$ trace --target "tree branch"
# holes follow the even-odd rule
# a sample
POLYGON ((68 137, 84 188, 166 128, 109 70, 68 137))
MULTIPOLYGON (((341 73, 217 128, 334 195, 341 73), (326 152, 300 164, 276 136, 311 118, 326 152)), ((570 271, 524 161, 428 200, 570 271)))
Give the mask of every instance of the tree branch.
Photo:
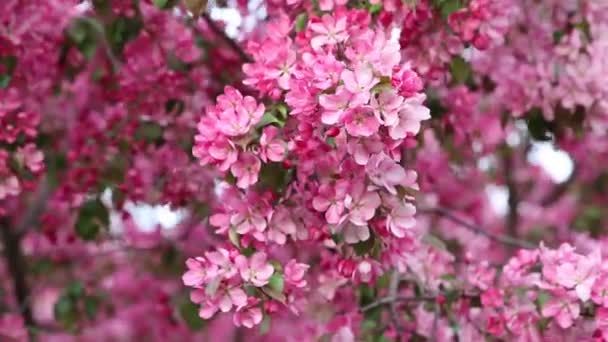
POLYGON ((457 216, 449 210, 441 207, 437 207, 435 208, 424 209, 420 212, 426 212, 436 214, 446 218, 474 232, 506 245, 516 247, 528 249, 532 249, 536 247, 535 245, 529 242, 512 237, 511 236, 494 233, 487 230, 474 224, 462 219, 457 216))
POLYGON ((552 205, 562 197, 569 189, 571 185, 575 182, 576 178, 578 172, 576 167, 575 167, 569 177, 566 181, 556 186, 546 197, 541 200, 541 205, 546 207, 552 205))
POLYGON ((28 207, 26 211, 23 215, 21 220, 16 227, 15 232, 19 237, 23 236, 32 225, 37 222, 44 209, 49 196, 50 196, 51 190, 50 185, 46 176, 41 182, 39 187, 35 198, 32 202, 28 207))
POLYGON ((520 199, 517 187, 517 183, 514 176, 513 163, 512 157, 510 153, 507 153, 504 159, 505 180, 508 191, 508 211, 505 225, 507 233, 514 238, 517 239, 518 235, 517 227, 518 227, 519 216, 518 212, 520 199))
POLYGON ((225 31, 219 27, 209 15, 208 13, 204 13, 200 16, 205 20, 207 24, 214 34, 221 37, 224 41, 232 50, 236 52, 243 61, 248 63, 252 61, 251 57, 246 53, 236 41, 227 36, 225 31))
MULTIPOLYGON (((399 319, 397 310, 396 306, 396 302, 390 302, 390 317, 396 331, 397 341, 402 341, 402 333, 403 327, 402 327, 399 319)), ((398 290, 400 281, 400 274, 396 269, 391 276, 389 287, 389 297, 393 297, 393 298, 397 297, 398 290)))
POLYGON ((21 238, 19 234, 10 228, 8 219, 4 218, 0 218, 0 233, 2 237, 4 249, 4 253, 7 263, 8 270, 12 278, 12 283, 18 306, 21 310, 21 313, 25 323, 28 326, 34 326, 34 322, 30 305, 28 301, 29 295, 29 289, 27 285, 26 274, 26 263, 21 248, 21 238))

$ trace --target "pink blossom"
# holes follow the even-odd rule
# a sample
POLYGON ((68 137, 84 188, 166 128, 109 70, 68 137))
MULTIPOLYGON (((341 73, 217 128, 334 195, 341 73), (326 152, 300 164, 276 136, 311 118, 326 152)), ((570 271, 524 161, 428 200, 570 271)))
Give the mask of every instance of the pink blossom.
POLYGON ((326 14, 322 16, 320 21, 310 23, 309 27, 311 31, 315 33, 315 36, 309 41, 314 50, 318 50, 327 45, 333 46, 344 41, 348 38, 348 33, 346 32, 347 24, 346 18, 342 16, 333 16, 326 14))
POLYGON ((304 278, 306 273, 311 266, 301 263, 297 263, 295 259, 292 259, 285 265, 284 270, 284 278, 286 283, 294 287, 298 288, 302 288, 307 286, 307 282, 304 278))
POLYGON ((402 106, 404 99, 391 90, 383 90, 378 95, 371 98, 371 106, 373 109, 374 114, 379 122, 383 125, 388 126, 394 126, 399 121, 399 111, 402 106))
POLYGON ((345 243, 353 244, 357 243, 361 241, 367 241, 370 237, 370 233, 369 229, 367 225, 357 225, 349 223, 344 226, 343 231, 343 235, 345 243))
POLYGON ((213 265, 209 265, 204 258, 199 257, 197 258, 191 258, 187 259, 186 263, 188 270, 182 277, 183 282, 186 286, 195 287, 199 287, 217 275, 217 268, 213 265))
POLYGON ((383 187, 392 194, 397 194, 396 186, 401 186, 406 187, 411 186, 415 183, 416 175, 412 170, 407 172, 398 164, 382 152, 371 157, 366 167, 367 174, 372 182, 377 185, 383 187))
POLYGON ((338 87, 335 94, 324 94, 319 97, 319 104, 324 108, 321 119, 324 124, 331 125, 341 122, 343 117, 350 110, 365 103, 365 99, 366 95, 360 95, 363 93, 356 94, 354 95, 341 86, 342 87, 338 87))
POLYGON ((429 109, 423 105, 425 98, 425 94, 418 94, 418 95, 408 98, 403 102, 403 106, 399 113, 399 122, 393 126, 390 127, 389 132, 390 136, 394 139, 400 139, 404 138, 409 134, 416 135, 419 131, 421 126, 421 122, 431 118, 429 109))
POLYGON ((345 201, 348 184, 344 182, 340 182, 332 186, 326 183, 319 188, 319 192, 313 199, 312 205, 316 211, 325 212, 325 217, 328 223, 333 224, 339 223, 342 219, 345 206, 344 200, 345 201))
POLYGON ((573 325, 574 320, 578 318, 580 314, 580 307, 577 300, 563 293, 555 293, 556 297, 549 300, 542 308, 542 315, 545 317, 552 317, 562 329, 566 329, 573 325))
POLYGON ((380 123, 377 118, 373 115, 372 111, 366 108, 358 108, 348 112, 344 117, 345 126, 348 133, 353 136, 360 137, 367 137, 371 136, 377 132, 379 127, 380 127, 380 123))
POLYGON ((353 70, 346 69, 342 71, 341 78, 344 83, 345 89, 354 94, 362 94, 363 98, 362 102, 367 102, 369 99, 369 93, 373 86, 377 84, 379 80, 374 76, 373 71, 371 67, 366 65, 359 65, 353 70))
POLYGON ((376 191, 366 191, 364 183, 357 182, 352 187, 349 194, 346 195, 344 202, 346 207, 349 211, 348 218, 354 225, 365 226, 370 219, 374 217, 375 211, 379 207, 381 202, 380 197, 376 191))
POLYGON ((236 163, 233 164, 230 169, 232 174, 237 178, 237 186, 240 188, 245 189, 257 183, 259 174, 261 167, 261 163, 259 159, 254 155, 250 153, 242 153, 236 163))
POLYGON ((260 158, 265 162, 271 161, 276 162, 282 161, 285 157, 287 151, 286 144, 277 137, 279 131, 277 127, 273 126, 268 126, 263 129, 263 132, 260 138, 260 158))
POLYGON ((247 306, 236 311, 233 316, 233 320, 234 324, 238 327, 242 326, 247 328, 251 328, 261 323, 263 316, 262 310, 258 307, 254 306, 247 306))
POLYGON ((267 257, 265 253, 261 252, 257 252, 248 258, 242 255, 237 256, 235 259, 235 264, 239 271, 242 279, 246 282, 249 282, 258 288, 268 284, 270 278, 274 272, 274 268, 271 264, 267 262, 267 257))
POLYGON ((387 227, 393 235, 399 238, 402 238, 406 236, 406 232, 415 226, 416 222, 414 217, 416 212, 415 206, 409 203, 400 203, 392 208, 390 215, 388 215, 387 220, 387 227))

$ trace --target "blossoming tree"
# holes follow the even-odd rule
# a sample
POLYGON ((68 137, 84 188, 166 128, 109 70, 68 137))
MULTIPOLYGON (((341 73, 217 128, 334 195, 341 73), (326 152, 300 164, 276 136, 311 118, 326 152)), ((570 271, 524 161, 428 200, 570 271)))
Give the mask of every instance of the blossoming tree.
POLYGON ((279 0, 257 1, 147 0, 5 0, 0 3, 0 229, 4 262, 0 267, 0 341, 209 341, 608 341, 608 242, 606 238, 608 167, 608 2, 597 0, 279 0), (568 153, 575 166, 567 180, 558 183, 528 157, 540 141, 568 153), (131 210, 137 205, 166 205, 183 214, 176 226, 145 229, 131 210), (228 36, 218 13, 236 13, 242 24, 228 36), (503 189, 505 210, 498 209, 489 188, 503 189))

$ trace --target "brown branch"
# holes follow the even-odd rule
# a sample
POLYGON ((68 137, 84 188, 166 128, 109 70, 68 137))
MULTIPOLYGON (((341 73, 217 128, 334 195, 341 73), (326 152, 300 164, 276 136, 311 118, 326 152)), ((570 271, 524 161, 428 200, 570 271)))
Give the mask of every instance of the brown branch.
POLYGON ((34 326, 34 322, 30 305, 28 301, 29 295, 29 289, 27 285, 26 274, 26 263, 21 248, 21 238, 19 234, 9 227, 9 221, 5 218, 0 218, 0 233, 2 236, 5 256, 8 270, 12 278, 12 283, 18 306, 21 310, 21 313, 25 323, 28 326, 34 326))
POLYGON ((535 244, 506 235, 494 233, 474 224, 462 219, 446 208, 437 207, 435 208, 424 209, 420 211, 436 214, 448 219, 474 232, 506 245, 516 247, 527 249, 532 249, 536 247, 535 244))
MULTIPOLYGON (((390 317, 396 331, 397 337, 396 341, 402 341, 402 334, 403 328, 399 320, 396 304, 396 302, 390 302, 390 317)), ((400 281, 400 274, 396 269, 391 276, 389 287, 389 297, 397 297, 398 290, 400 281)))
POLYGON ((39 187, 36 195, 33 201, 31 202, 26 211, 22 216, 22 218, 16 227, 15 231, 17 235, 22 236, 26 233, 29 228, 37 222, 44 209, 51 192, 51 188, 48 180, 45 176, 39 187))
POLYGON ((518 213, 520 200, 514 173, 513 162, 511 153, 507 153, 504 158, 504 162, 505 180, 508 191, 508 211, 506 221, 506 230, 509 235, 517 240, 518 234, 518 230, 517 230, 519 219, 519 215, 518 213))
POLYGON ((546 197, 541 200, 541 205, 546 207, 551 205, 558 201, 569 189, 575 181, 578 173, 577 168, 575 167, 569 177, 566 181, 556 186, 546 197))
POLYGON ((201 16, 206 22, 209 27, 213 32, 216 35, 222 38, 222 39, 232 50, 236 52, 243 61, 248 63, 252 61, 251 57, 246 53, 236 41, 227 36, 225 31, 219 27, 209 15, 208 13, 203 13, 201 16))

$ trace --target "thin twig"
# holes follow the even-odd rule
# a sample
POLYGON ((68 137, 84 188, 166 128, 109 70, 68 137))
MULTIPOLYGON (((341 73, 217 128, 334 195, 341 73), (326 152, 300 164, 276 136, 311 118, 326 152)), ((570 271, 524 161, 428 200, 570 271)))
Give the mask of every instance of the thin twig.
POLYGON ((535 248, 535 245, 529 242, 511 237, 511 236, 500 234, 494 233, 467 221, 460 218, 449 210, 444 208, 438 207, 420 210, 422 212, 426 212, 436 214, 446 218, 474 232, 506 245, 522 248, 529 249, 535 248))
POLYGON ((411 296, 388 296, 377 300, 361 308, 361 312, 365 312, 373 309, 377 307, 389 304, 400 302, 411 302, 428 301, 432 301, 436 300, 436 297, 430 296, 415 297, 411 296))
MULTIPOLYGON (((401 325, 398 315, 396 304, 396 302, 390 302, 390 317, 396 331, 397 337, 397 341, 401 341, 403 328, 401 325)), ((396 297, 398 291, 400 280, 400 274, 396 269, 391 276, 389 287, 389 297, 396 297)))

